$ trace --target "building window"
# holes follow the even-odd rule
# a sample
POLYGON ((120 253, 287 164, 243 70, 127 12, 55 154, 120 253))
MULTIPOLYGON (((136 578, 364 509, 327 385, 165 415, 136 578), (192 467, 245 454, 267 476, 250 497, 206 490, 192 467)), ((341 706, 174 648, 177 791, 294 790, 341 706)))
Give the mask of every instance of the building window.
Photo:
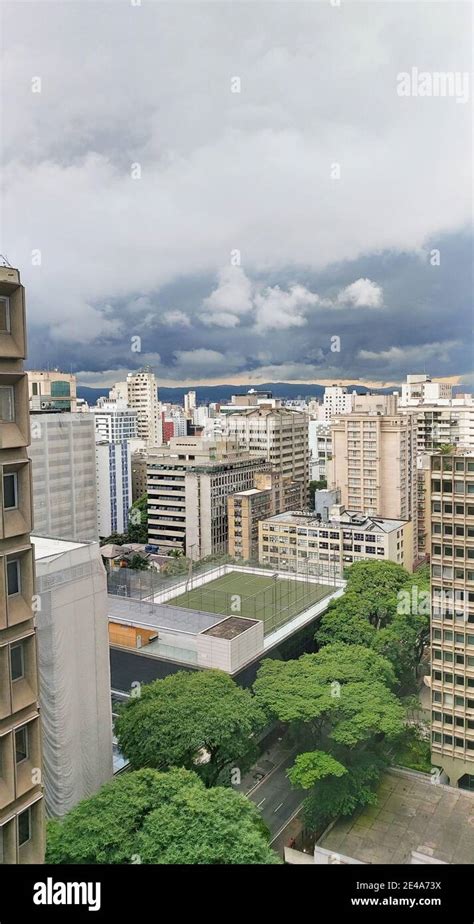
POLYGON ((31 811, 29 807, 28 809, 18 815, 18 842, 20 847, 26 843, 31 839, 31 811))
POLYGON ((15 731, 15 759, 17 765, 24 761, 28 758, 28 730, 27 726, 23 726, 15 731))
POLYGON ((14 390, 12 386, 0 386, 0 422, 14 422, 14 390))
POLYGON ((24 651, 23 644, 19 643, 11 646, 10 652, 11 674, 12 682, 24 678, 24 651))
POLYGON ((20 562, 17 558, 12 560, 7 561, 7 591, 9 597, 20 593, 21 588, 20 573, 20 562))
POLYGON ((17 472, 4 474, 3 479, 3 489, 4 509, 13 509, 17 507, 18 493, 17 472))
POLYGON ((9 298, 3 295, 0 299, 0 333, 10 333, 10 309, 9 298))

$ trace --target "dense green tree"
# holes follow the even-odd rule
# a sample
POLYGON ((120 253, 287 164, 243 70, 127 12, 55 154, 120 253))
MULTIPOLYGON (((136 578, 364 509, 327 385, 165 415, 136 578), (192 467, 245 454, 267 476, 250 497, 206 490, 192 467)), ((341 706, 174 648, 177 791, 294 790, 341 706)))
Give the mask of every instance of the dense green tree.
POLYGON ((255 732, 265 724, 264 714, 249 691, 241 688, 225 673, 216 669, 196 672, 179 672, 166 678, 141 687, 140 696, 133 696, 122 706, 115 724, 115 731, 120 749, 135 770, 144 766, 165 769, 177 766, 194 769, 209 787, 227 778, 231 768, 238 767, 241 772, 247 769, 256 755, 255 732))
POLYGON ((321 490, 327 488, 327 479, 321 479, 319 480, 313 480, 309 482, 310 505, 314 508, 315 494, 316 490, 321 490))
POLYGON ((134 863, 175 865, 180 864, 273 864, 281 861, 268 845, 269 837, 257 808, 243 795, 227 788, 207 789, 195 773, 180 768, 164 773, 148 769, 128 773, 104 785, 97 794, 79 803, 63 820, 48 823, 46 862, 53 864, 119 864, 134 863))
POLYGON ((147 511, 148 497, 146 493, 133 503, 129 511, 127 534, 127 541, 131 543, 142 543, 146 544, 148 541, 148 509, 147 511))
POLYGON ((386 764, 385 760, 379 753, 367 750, 357 753, 356 759, 347 768, 347 773, 340 776, 333 774, 319 780, 312 787, 308 797, 304 803, 303 814, 305 825, 311 830, 319 830, 339 815, 351 815, 357 809, 368 804, 373 804, 377 801, 376 788, 380 775, 386 764))
POLYGON ((256 700, 270 717, 288 724, 294 742, 301 752, 288 774, 293 784, 311 790, 307 809, 312 820, 330 817, 332 810, 364 803, 372 791, 381 769, 388 761, 390 750, 404 730, 405 710, 391 689, 396 685, 395 673, 389 661, 369 647, 339 643, 324 646, 317 654, 304 655, 296 661, 280 662, 266 659, 259 671, 254 686, 256 700), (321 794, 322 806, 319 816, 315 808, 317 802, 316 793, 321 794), (363 774, 358 767, 365 767, 363 774))
POLYGON ((335 607, 329 608, 322 616, 314 637, 319 648, 338 642, 349 644, 360 644, 368 647, 372 646, 376 630, 369 622, 366 617, 357 612, 351 613, 342 608, 335 607))

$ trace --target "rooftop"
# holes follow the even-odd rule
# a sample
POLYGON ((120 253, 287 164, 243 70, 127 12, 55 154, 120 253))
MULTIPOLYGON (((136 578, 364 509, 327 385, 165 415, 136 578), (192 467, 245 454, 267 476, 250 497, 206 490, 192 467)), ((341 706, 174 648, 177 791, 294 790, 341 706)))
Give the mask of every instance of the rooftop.
POLYGON ((435 861, 451 864, 470 864, 474 855, 474 793, 441 784, 432 785, 432 779, 426 775, 405 771, 390 770, 384 774, 378 789, 378 804, 366 807, 349 818, 340 818, 328 833, 319 838, 318 846, 344 857, 349 857, 364 863, 397 864, 411 864, 413 851, 435 861))
POLYGON ((254 620, 246 618, 231 616, 207 630, 203 634, 226 639, 233 639, 253 626, 258 624, 259 620, 254 620))
POLYGON ((108 613, 110 621, 128 624, 139 624, 156 628, 165 628, 192 634, 198 634, 222 621, 222 614, 211 614, 203 611, 177 606, 169 606, 165 604, 155 604, 125 597, 108 594, 108 613))
POLYGON ((76 549, 83 548, 94 544, 89 541, 78 542, 41 536, 37 536, 33 534, 31 540, 34 546, 36 561, 72 551, 76 549))
POLYGON ((346 511, 339 517, 326 521, 317 518, 316 514, 312 512, 296 511, 289 511, 267 518, 263 523, 284 523, 290 525, 313 527, 343 528, 356 529, 360 531, 372 531, 381 530, 387 533, 401 528, 408 521, 366 516, 360 512, 346 511))

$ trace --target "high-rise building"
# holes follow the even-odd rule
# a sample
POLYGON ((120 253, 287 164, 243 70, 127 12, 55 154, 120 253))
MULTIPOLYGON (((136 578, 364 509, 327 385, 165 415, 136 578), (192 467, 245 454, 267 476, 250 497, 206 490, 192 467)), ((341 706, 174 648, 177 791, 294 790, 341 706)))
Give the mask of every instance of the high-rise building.
POLYGON ((345 386, 332 385, 325 388, 322 409, 322 417, 326 423, 330 423, 332 419, 335 415, 346 414, 352 412, 353 402, 353 394, 348 392, 345 386))
POLYGON ((137 411, 129 408, 122 408, 110 403, 104 403, 101 407, 92 409, 94 414, 96 430, 96 438, 110 442, 117 443, 132 439, 138 439, 137 424, 137 411))
POLYGON ((431 687, 432 703, 432 763, 443 768, 452 785, 474 790, 474 451, 461 451, 450 454, 437 453, 431 456, 430 514, 431 520, 431 629, 432 663, 431 687))
POLYGON ((73 412, 77 410, 76 385, 76 376, 56 369, 52 371, 28 371, 29 406, 31 411, 54 410, 73 412))
POLYGON ((1 265, 0 270, 0 458, 1 476, 0 509, 0 864, 41 863, 44 855, 44 823, 40 721, 38 700, 37 641, 32 606, 34 587, 34 566, 30 534, 32 523, 31 477, 27 449, 30 438, 27 374, 23 367, 26 351, 26 333, 24 291, 18 270, 1 265))
POLYGON ((144 450, 132 452, 131 461, 132 496, 132 503, 141 498, 147 491, 147 457, 144 450))
POLYGON ((149 448, 162 445, 162 429, 161 406, 158 398, 156 378, 150 367, 146 366, 141 369, 129 373, 126 382, 116 383, 109 395, 109 400, 116 401, 122 407, 126 406, 137 411, 137 437, 142 440, 149 448))
POLYGON ((334 418, 332 422, 332 437, 333 457, 328 466, 328 488, 339 488, 342 505, 348 509, 362 512, 370 516, 378 516, 390 519, 411 519, 413 524, 414 560, 418 560, 417 545, 418 488, 416 462, 416 426, 410 415, 352 414, 334 418))
POLYGON ((225 420, 225 437, 253 455, 263 456, 285 477, 304 482, 307 490, 310 478, 310 457, 308 427, 309 419, 307 414, 292 410, 260 404, 257 408, 251 408, 229 414, 225 420))
POLYGON ((148 512, 148 543, 157 545, 161 548, 185 550, 187 555, 196 560, 211 554, 226 554, 228 546, 228 531, 227 498, 230 494, 253 487, 254 473, 271 468, 263 457, 257 457, 239 449, 232 443, 207 442, 198 437, 171 438, 170 446, 149 454, 147 474, 148 512))
POLYGON ((37 640, 43 737, 45 801, 48 814, 61 818, 80 801, 96 792, 112 775, 112 727, 108 633, 107 582, 98 542, 79 543, 33 536, 36 567, 36 591, 41 601, 37 616, 37 640))
POLYGON ((330 424, 322 420, 316 419, 309 419, 308 428, 310 452, 310 480, 318 481, 323 480, 327 480, 327 471, 328 463, 332 456, 332 436, 330 424))
POLYGON ((129 519, 129 511, 132 504, 132 472, 130 443, 126 440, 119 442, 109 442, 105 440, 96 442, 97 517, 99 538, 109 537, 112 533, 122 534, 127 531, 129 519))
POLYGON ((279 472, 272 471, 268 472, 259 472, 254 475, 254 487, 228 496, 229 555, 246 560, 258 560, 258 525, 259 521, 278 513, 289 510, 301 509, 305 503, 306 492, 304 483, 285 478, 279 472))
POLYGON ((45 413, 31 414, 31 443, 28 452, 33 464, 34 512, 36 534, 77 541, 98 540, 97 519, 95 423, 93 414, 65 413, 45 413))
POLYGON ((184 395, 184 409, 186 415, 191 416, 194 409, 196 409, 196 393, 193 389, 184 395))

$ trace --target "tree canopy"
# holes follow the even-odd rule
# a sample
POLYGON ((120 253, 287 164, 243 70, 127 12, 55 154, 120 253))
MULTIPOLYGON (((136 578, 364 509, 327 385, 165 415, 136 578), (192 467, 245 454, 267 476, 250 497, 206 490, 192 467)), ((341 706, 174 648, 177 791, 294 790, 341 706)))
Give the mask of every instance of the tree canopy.
POLYGON ((265 722, 265 716, 250 692, 241 688, 225 673, 216 669, 196 672, 179 672, 140 688, 140 696, 132 696, 121 708, 114 728, 120 749, 134 769, 152 767, 164 770, 176 766, 195 770, 207 785, 211 786, 224 779, 225 772, 236 766, 242 771, 249 767, 255 755, 254 734, 265 722))
POLYGON ((269 846, 269 837, 257 808, 245 796, 228 788, 207 789, 195 773, 179 768, 163 774, 151 768, 128 773, 104 785, 97 794, 80 802, 63 820, 48 822, 46 862, 53 864, 119 864, 132 863, 155 864, 273 864, 281 862, 269 846))

